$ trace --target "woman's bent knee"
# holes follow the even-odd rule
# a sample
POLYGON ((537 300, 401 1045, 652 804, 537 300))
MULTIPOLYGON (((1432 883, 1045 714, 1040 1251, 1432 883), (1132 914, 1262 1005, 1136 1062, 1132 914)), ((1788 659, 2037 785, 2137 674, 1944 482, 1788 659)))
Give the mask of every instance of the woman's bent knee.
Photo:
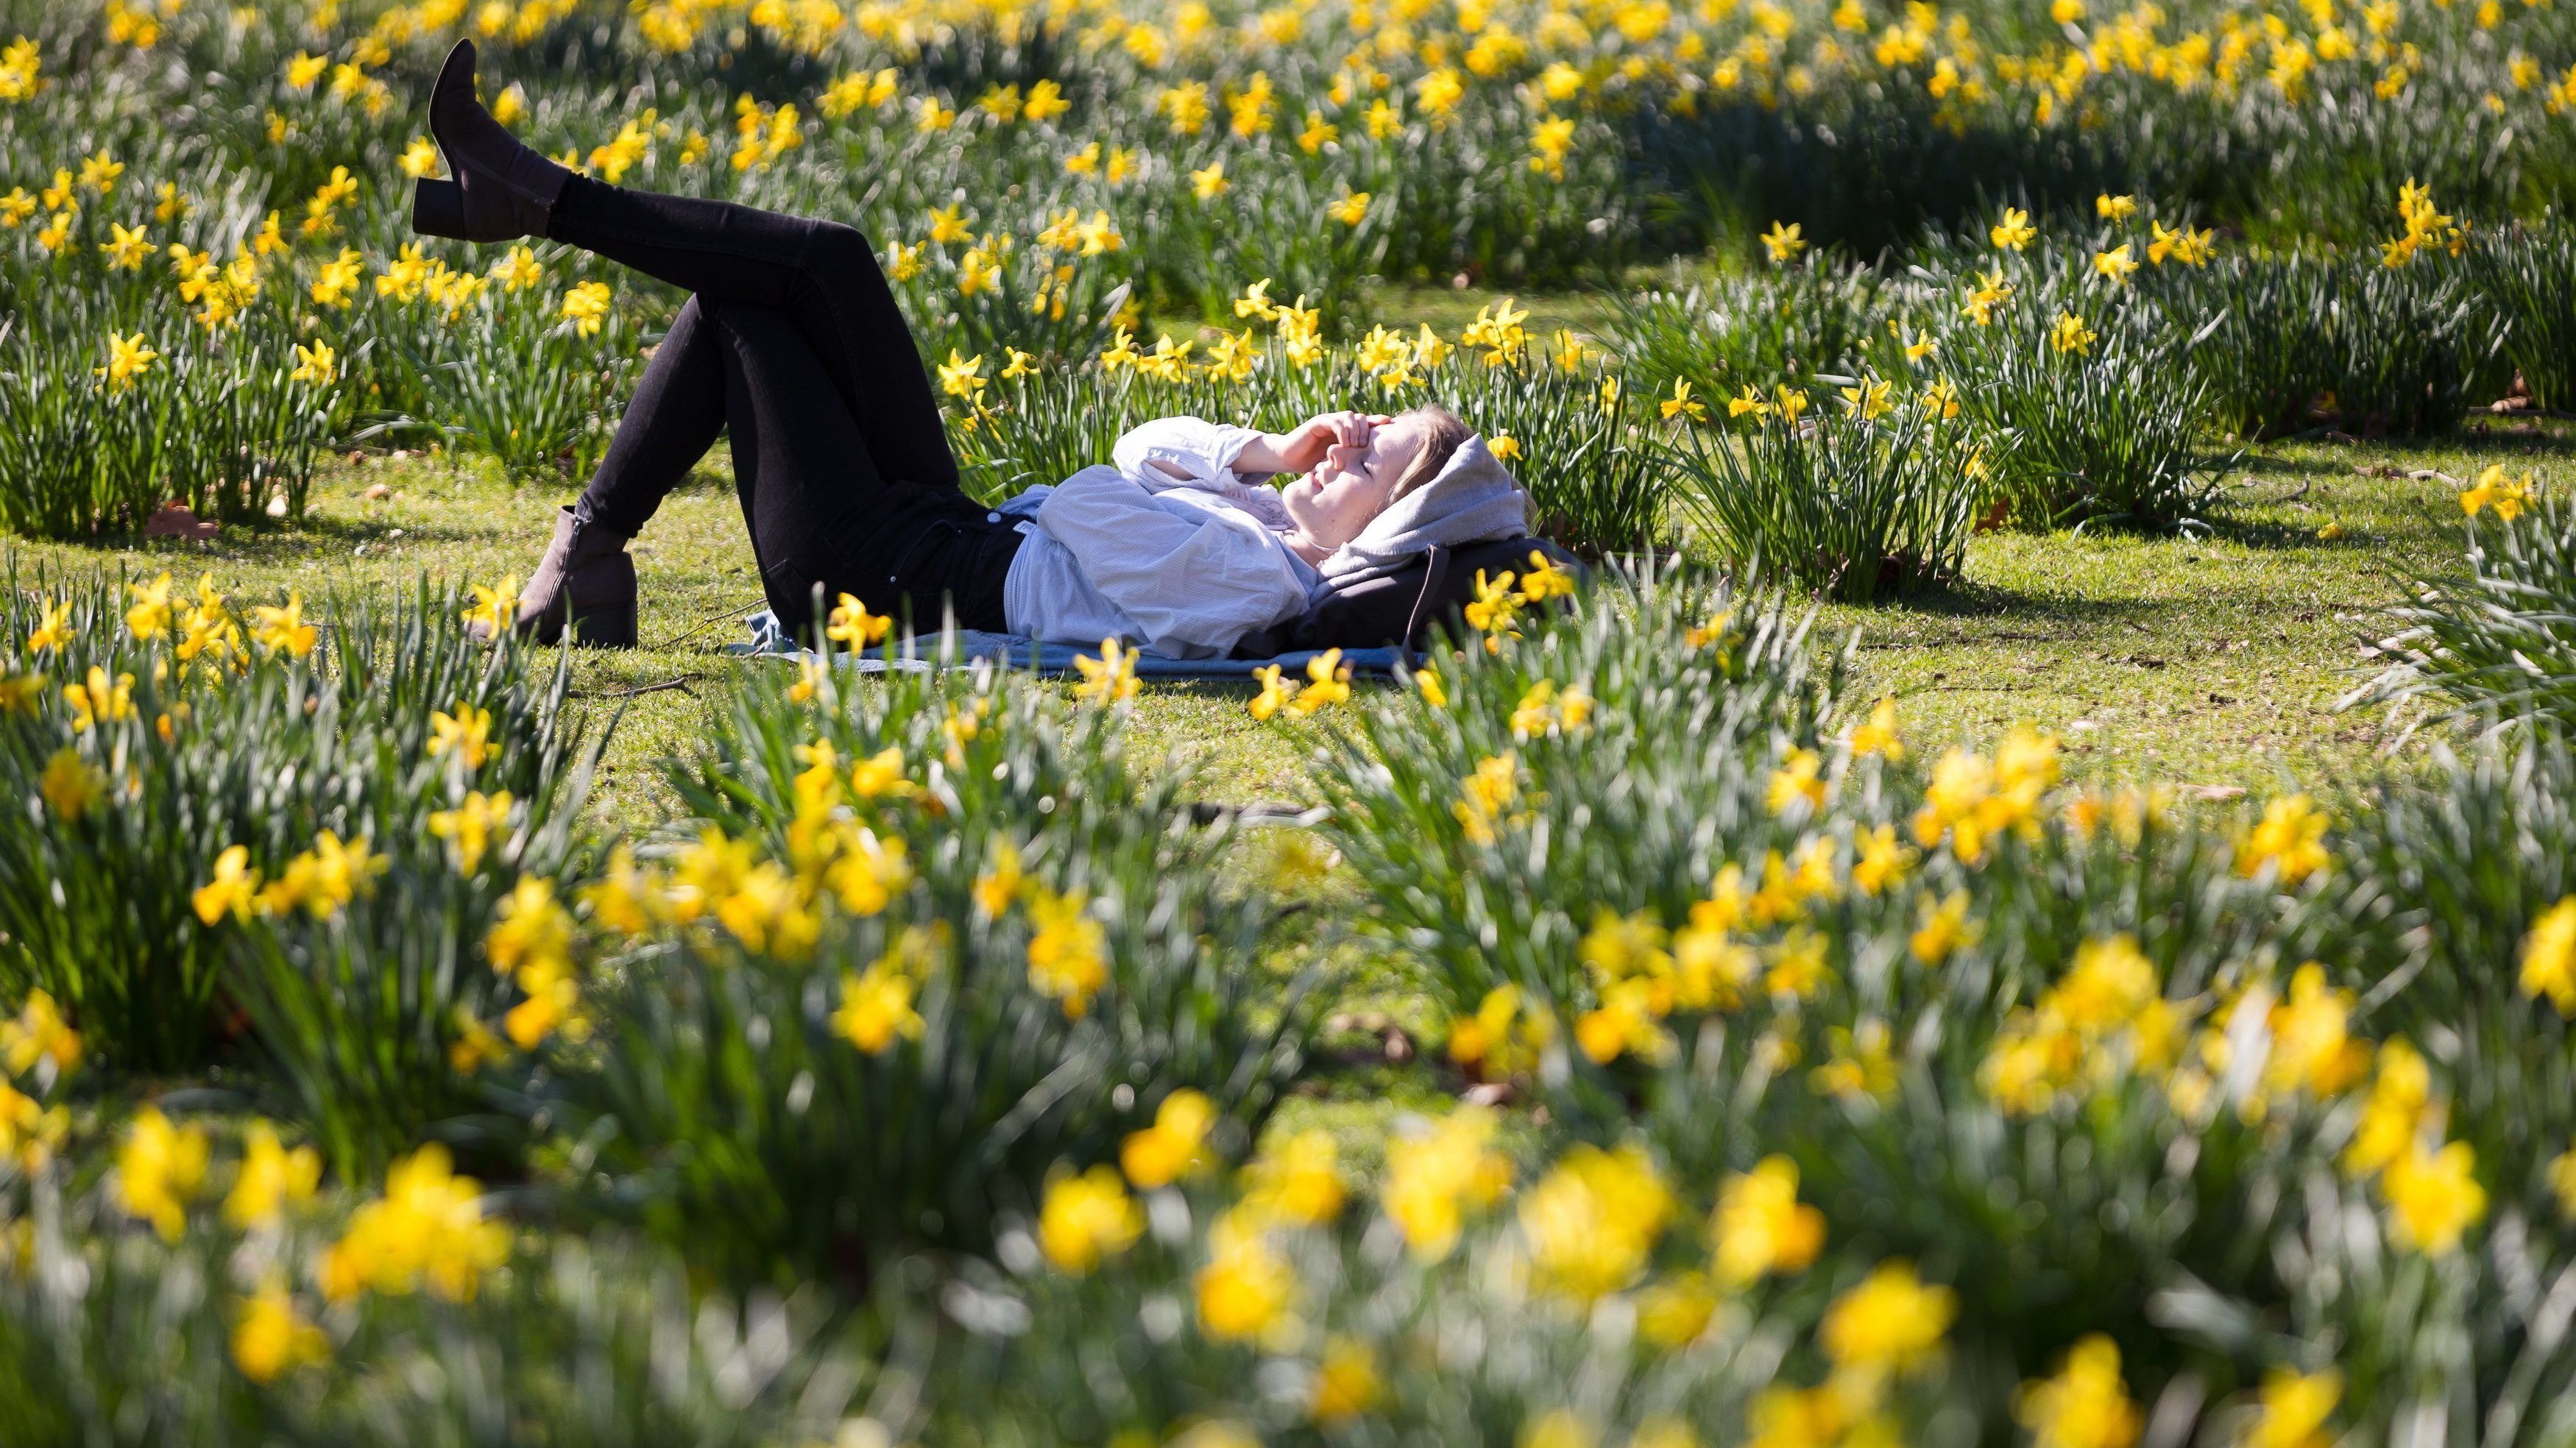
POLYGON ((865 234, 846 223, 819 220, 811 223, 813 230, 804 252, 804 269, 811 275, 821 278, 844 276, 861 267, 873 268, 876 264, 872 246, 865 234))

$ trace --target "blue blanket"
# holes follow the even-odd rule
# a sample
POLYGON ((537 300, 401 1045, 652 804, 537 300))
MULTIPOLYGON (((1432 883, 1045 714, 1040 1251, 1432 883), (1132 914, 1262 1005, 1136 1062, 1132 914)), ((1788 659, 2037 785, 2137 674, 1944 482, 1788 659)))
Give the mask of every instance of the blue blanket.
MULTIPOLYGON (((843 666, 865 674, 894 670, 915 672, 964 665, 982 659, 1044 675, 1072 674, 1077 654, 1098 655, 1098 649, 1043 642, 1011 634, 961 630, 952 635, 914 635, 899 639, 891 662, 878 651, 840 655, 843 666), (953 643, 953 651, 943 650, 943 644, 953 643)), ((1298 651, 1267 659, 1174 659, 1145 650, 1135 654, 1135 674, 1141 679, 1188 680, 1249 680, 1256 670, 1275 664, 1287 675, 1303 678, 1308 663, 1321 651, 1298 651)), ((817 656, 793 643, 770 611, 764 610, 746 620, 752 636, 748 644, 728 646, 727 653, 807 659, 817 656)), ((1403 652, 1393 648, 1342 650, 1342 660, 1358 676, 1393 676, 1403 652)))

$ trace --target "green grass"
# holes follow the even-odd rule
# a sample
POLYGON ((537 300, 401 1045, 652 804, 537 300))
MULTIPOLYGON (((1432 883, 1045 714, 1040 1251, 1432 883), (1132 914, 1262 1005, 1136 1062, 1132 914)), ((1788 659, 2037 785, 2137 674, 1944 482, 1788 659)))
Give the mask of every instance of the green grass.
MULTIPOLYGON (((1959 589, 1893 606, 1821 608, 1820 635, 1859 634, 1855 691, 1898 694, 1917 740, 1986 739, 2018 720, 2062 731, 2079 775, 2125 775, 2145 768, 2183 784, 2272 786, 2284 773, 2331 779, 2374 767, 2391 734, 2382 715, 2331 708, 2367 665, 2359 650, 2402 574, 2458 570, 2462 526, 2447 483, 2406 475, 2428 469, 2465 477, 2495 459, 2546 468, 2576 450, 2576 435, 2561 426, 2483 421, 2438 446, 2297 442, 2254 453, 2229 478, 2230 507, 2212 538, 1987 533, 1976 539, 1959 589)), ((185 579, 204 569, 240 589, 380 589, 424 571, 482 581, 529 571, 550 533, 552 507, 574 488, 513 487, 481 460, 418 455, 330 465, 318 480, 313 515, 298 529, 228 534, 209 544, 131 540, 105 547, 19 543, 19 557, 81 568, 98 560, 146 576, 165 567, 185 579)), ((735 615, 761 602, 732 491, 717 463, 668 500, 635 547, 645 593, 639 651, 577 655, 576 689, 592 721, 619 720, 595 810, 604 822, 646 828, 671 811, 651 764, 697 736, 706 688, 743 663, 718 651, 744 637, 735 615)), ((1305 800, 1306 749, 1289 730, 1251 722, 1236 686, 1149 687, 1133 721, 1159 751, 1199 762, 1209 799, 1305 800)))
POLYGON ((1861 630, 1857 684, 1864 693, 1897 693, 1918 736, 1985 740, 2019 720, 2060 731, 2077 775, 2126 776, 2147 770, 2178 783, 2263 789, 2288 775, 2323 783, 2376 767, 2396 734, 2384 712, 2334 710, 2334 702, 2371 670, 2361 646, 2384 632, 2376 618, 2404 576, 2459 573, 2464 530, 2453 487, 2420 471, 2466 477, 2499 459, 2546 470, 2576 447, 2565 428, 2476 421, 2455 438, 2427 446, 2306 442, 2258 450, 2230 474, 2218 532, 2205 538, 1988 533, 1972 545, 1965 584, 1948 596, 1897 607, 1825 609, 1825 626, 1861 630))

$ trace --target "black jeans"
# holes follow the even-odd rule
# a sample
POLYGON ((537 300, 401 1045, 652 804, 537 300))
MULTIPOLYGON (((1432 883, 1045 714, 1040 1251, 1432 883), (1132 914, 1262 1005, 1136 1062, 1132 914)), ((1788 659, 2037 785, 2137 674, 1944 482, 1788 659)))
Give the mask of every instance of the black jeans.
POLYGON ((632 537, 723 431, 729 434, 741 504, 769 604, 792 634, 812 626, 818 586, 825 606, 846 591, 875 611, 936 629, 947 607, 962 628, 1004 630, 1003 586, 1020 534, 965 496, 921 356, 865 237, 852 227, 712 201, 633 192, 574 176, 554 205, 549 235, 694 293, 654 355, 597 471, 574 509, 584 525, 632 537))

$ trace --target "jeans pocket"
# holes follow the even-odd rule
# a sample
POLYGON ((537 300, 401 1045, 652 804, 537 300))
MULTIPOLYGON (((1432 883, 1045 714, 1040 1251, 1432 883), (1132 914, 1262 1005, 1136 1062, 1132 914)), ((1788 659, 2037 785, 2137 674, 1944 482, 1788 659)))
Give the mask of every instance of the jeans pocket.
POLYGON ((938 566, 943 553, 952 554, 963 530, 956 521, 945 518, 933 518, 924 521, 899 550, 889 568, 888 585, 901 591, 912 593, 936 593, 948 584, 944 574, 950 570, 938 566))

